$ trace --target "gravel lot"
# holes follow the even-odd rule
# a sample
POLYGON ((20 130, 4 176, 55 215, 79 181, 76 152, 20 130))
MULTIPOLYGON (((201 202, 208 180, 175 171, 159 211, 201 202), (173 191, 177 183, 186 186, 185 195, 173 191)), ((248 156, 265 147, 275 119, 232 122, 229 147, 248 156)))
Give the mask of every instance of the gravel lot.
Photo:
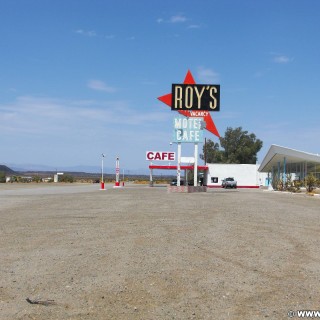
POLYGON ((288 319, 288 310, 319 310, 320 288, 320 198, 256 190, 210 190, 206 193, 188 194, 168 194, 163 187, 129 187, 100 191, 98 185, 50 186, 3 184, 0 188, 0 319, 35 319, 39 320, 90 319, 242 319, 288 319), (48 305, 27 303, 27 299, 48 302, 48 305))

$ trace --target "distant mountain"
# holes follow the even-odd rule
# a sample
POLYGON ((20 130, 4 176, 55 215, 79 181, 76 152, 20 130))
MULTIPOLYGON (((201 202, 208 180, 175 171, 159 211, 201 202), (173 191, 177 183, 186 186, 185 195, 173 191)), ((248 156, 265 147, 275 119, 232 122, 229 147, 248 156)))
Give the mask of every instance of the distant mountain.
MULTIPOLYGON (((77 165, 78 166, 63 167, 59 168, 60 171, 77 172, 96 173, 101 173, 101 167, 95 166, 77 165)), ((113 169, 108 167, 104 167, 104 173, 111 173, 114 171, 113 169)))
POLYGON ((34 172, 38 171, 53 172, 59 172, 63 171, 74 172, 81 172, 96 173, 100 173, 101 171, 101 167, 95 166, 75 166, 71 167, 63 166, 55 166, 57 167, 44 165, 36 164, 22 164, 16 165, 18 164, 11 164, 13 165, 9 165, 16 171, 23 172, 30 171, 34 172))
POLYGON ((54 168, 50 166, 41 165, 25 164, 18 165, 14 164, 13 164, 9 166, 14 169, 14 170, 19 172, 32 171, 55 171, 55 168, 54 168))
MULTIPOLYGON (((4 172, 8 175, 41 175, 46 173, 50 173, 61 172, 68 173, 80 176, 86 176, 86 174, 90 174, 101 175, 101 167, 97 166, 88 166, 84 165, 59 167, 55 167, 43 165, 25 164, 18 165, 14 164, 8 164, 11 168, 5 165, 0 165, 0 172, 4 172)), ((129 169, 123 168, 125 169, 120 168, 120 176, 122 180, 123 174, 126 178, 127 176, 144 175, 149 175, 150 171, 147 166, 146 168, 129 169)), ((174 170, 153 170, 153 176, 176 176, 176 171, 174 170)), ((109 175, 115 175, 115 168, 108 167, 104 167, 104 174, 109 175)))
MULTIPOLYGON (((14 170, 20 172, 38 172, 36 171, 43 172, 75 172, 92 173, 101 174, 101 166, 89 166, 85 165, 69 166, 59 166, 55 167, 51 166, 36 164, 10 164, 10 167, 14 170)), ((149 174, 148 168, 129 169, 124 168, 124 175, 145 174, 149 174)), ((104 174, 115 174, 115 167, 104 167, 104 174)), ((120 173, 122 177, 123 170, 120 166, 120 173)), ((161 173, 159 170, 159 174, 161 173)))
POLYGON ((15 174, 15 171, 4 165, 0 165, 0 172, 5 172, 7 174, 15 174))
MULTIPOLYGON (((101 166, 93 166, 80 165, 76 166, 64 167, 59 167, 58 170, 60 171, 75 172, 96 173, 101 173, 101 166)), ((120 165, 120 175, 127 174, 148 174, 150 173, 148 167, 144 168, 133 169, 123 168, 120 165)), ((104 173, 109 174, 115 174, 115 167, 104 167, 103 169, 104 173)))

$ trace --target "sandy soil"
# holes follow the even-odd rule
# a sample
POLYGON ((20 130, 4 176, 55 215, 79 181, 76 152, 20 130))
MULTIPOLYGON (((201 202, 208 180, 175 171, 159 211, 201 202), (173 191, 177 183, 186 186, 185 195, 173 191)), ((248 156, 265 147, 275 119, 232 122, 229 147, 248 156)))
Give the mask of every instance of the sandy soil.
POLYGON ((258 190, 211 190, 207 193, 189 194, 168 194, 165 188, 131 187, 99 191, 97 184, 88 187, 72 186, 70 190, 48 187, 56 192, 47 193, 36 187, 0 187, 0 319, 58 319, 151 319, 288 319, 287 312, 291 310, 319 309, 320 285, 320 198, 303 195, 283 194, 258 190), (48 305, 28 303, 25 299, 47 301, 48 305))

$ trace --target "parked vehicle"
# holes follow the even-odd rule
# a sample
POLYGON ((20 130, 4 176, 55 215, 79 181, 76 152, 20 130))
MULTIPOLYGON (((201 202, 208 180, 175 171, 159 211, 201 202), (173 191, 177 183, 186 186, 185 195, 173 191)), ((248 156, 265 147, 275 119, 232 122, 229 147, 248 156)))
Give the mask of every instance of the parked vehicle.
MULTIPOLYGON (((177 179, 173 179, 170 184, 172 186, 177 186, 177 179)), ((186 185, 185 184, 185 183, 183 179, 180 179, 180 186, 186 185)))
POLYGON ((226 178, 222 180, 222 188, 237 188, 237 181, 232 177, 228 177, 230 178, 226 178))

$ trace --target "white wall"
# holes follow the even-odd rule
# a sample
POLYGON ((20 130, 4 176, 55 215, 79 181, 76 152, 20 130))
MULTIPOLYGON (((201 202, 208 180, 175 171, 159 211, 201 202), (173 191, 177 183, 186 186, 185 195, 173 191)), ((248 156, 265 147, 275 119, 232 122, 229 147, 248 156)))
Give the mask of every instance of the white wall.
POLYGON ((268 174, 264 173, 259 173, 258 170, 259 165, 253 164, 208 164, 208 168, 207 185, 209 187, 221 187, 222 180, 228 177, 233 177, 237 182, 237 187, 246 187, 251 188, 258 187, 261 185, 265 185, 265 180, 268 174), (218 182, 212 182, 212 177, 218 178, 218 182))

